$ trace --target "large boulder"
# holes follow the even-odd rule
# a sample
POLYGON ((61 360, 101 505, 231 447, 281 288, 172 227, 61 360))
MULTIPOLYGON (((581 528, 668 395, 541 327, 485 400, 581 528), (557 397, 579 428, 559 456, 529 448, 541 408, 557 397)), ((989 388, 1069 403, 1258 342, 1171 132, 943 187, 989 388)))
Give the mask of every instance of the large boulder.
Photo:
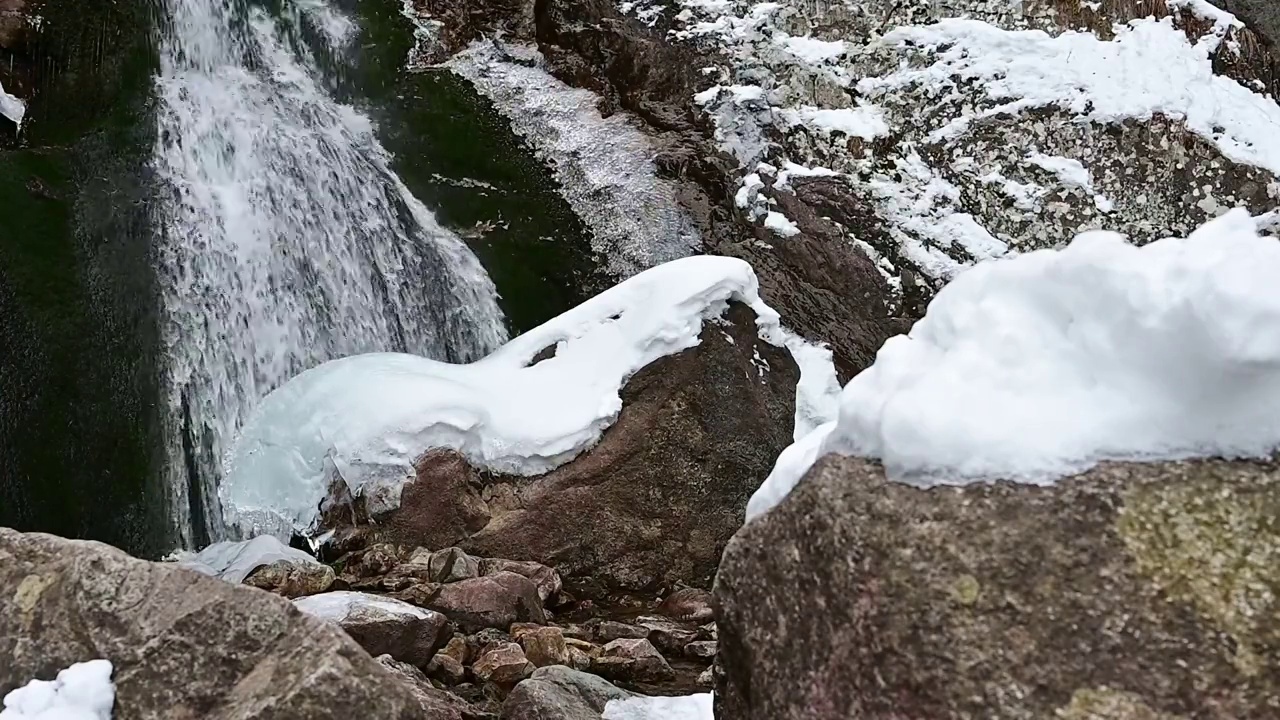
POLYGON ((411 693, 340 630, 301 613, 282 597, 217 580, 173 565, 145 562, 105 545, 0 529, 0 659, 0 696, 34 678, 48 679, 72 663, 102 658, 114 664, 115 720, 156 720, 178 718, 312 720, 359 717, 427 720, 438 716, 427 714, 411 693))
POLYGON ((552 666, 539 669, 516 687, 503 704, 501 720, 598 720, 609 700, 623 700, 633 697, 632 693, 618 688, 602 678, 562 666, 552 666))
MULTIPOLYGON (((623 410, 596 447, 564 466, 537 478, 483 477, 452 451, 433 451, 419 461, 416 480, 404 486, 399 507, 382 517, 370 518, 356 498, 346 507, 331 503, 322 520, 326 529, 338 528, 340 537, 362 534, 409 546, 442 547, 457 545, 473 555, 536 561, 607 587, 649 588, 679 580, 709 586, 725 543, 743 521, 746 502, 791 439, 798 370, 788 351, 760 341, 752 311, 736 304, 726 313, 728 323, 707 323, 697 347, 656 361, 635 374, 622 391, 623 410)), ((538 581, 545 594, 555 583, 538 581)))
POLYGON ((885 718, 1047 718, 1120 720, 1275 717, 1280 704, 1280 463, 1203 462, 1106 465, 1048 487, 1003 483, 922 489, 887 481, 878 465, 859 459, 828 457, 820 462, 781 505, 742 529, 727 548, 717 583, 719 642, 718 720, 885 718))

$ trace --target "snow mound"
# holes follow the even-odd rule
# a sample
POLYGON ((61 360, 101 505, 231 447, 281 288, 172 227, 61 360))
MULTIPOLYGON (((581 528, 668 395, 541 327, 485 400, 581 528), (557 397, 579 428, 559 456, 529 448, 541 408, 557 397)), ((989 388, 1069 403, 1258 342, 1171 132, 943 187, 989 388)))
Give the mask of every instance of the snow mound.
POLYGON ((303 551, 287 546, 273 536, 263 535, 245 541, 227 541, 215 543, 196 553, 178 560, 179 566, 234 583, 240 583, 258 567, 269 565, 282 560, 304 564, 319 564, 315 558, 303 551))
POLYGON ((0 720, 111 720, 116 691, 111 680, 113 666, 108 660, 94 660, 75 664, 59 672, 54 681, 33 680, 24 687, 13 690, 4 697, 0 720))
POLYGON ((713 697, 711 693, 679 697, 637 697, 624 700, 612 700, 607 703, 602 716, 602 720, 713 720, 713 697))
POLYGON ((354 612, 363 607, 383 611, 388 613, 422 619, 430 618, 431 612, 405 602, 391 598, 361 592, 343 591, 333 591, 294 599, 293 603, 300 611, 324 621, 340 623, 354 612))
POLYGON ((674 261, 643 272, 512 341, 484 359, 468 365, 454 365, 403 354, 368 354, 332 361, 302 373, 263 399, 248 421, 227 464, 219 495, 232 517, 247 512, 274 511, 303 533, 310 530, 332 478, 341 477, 353 494, 362 493, 372 512, 398 507, 400 487, 412 474, 412 462, 431 448, 451 448, 464 454, 473 464, 499 473, 534 475, 556 468, 593 445, 621 411, 620 390, 632 374, 657 359, 697 346, 704 321, 719 317, 733 299, 754 309, 761 339, 791 351, 803 374, 797 390, 797 433, 832 419, 834 380, 830 351, 809 345, 782 329, 778 315, 760 299, 756 277, 748 264, 733 258, 698 256, 674 261), (555 355, 533 361, 549 349, 555 355))
POLYGON ((749 503, 749 520, 779 503, 819 456, 832 453, 880 458, 891 478, 923 485, 1001 478, 1046 484, 1106 460, 1166 460, 1200 456, 1255 457, 1268 455, 1280 445, 1280 284, 1280 242, 1259 235, 1256 222, 1245 210, 1233 210, 1184 238, 1163 239, 1139 249, 1114 232, 1084 232, 1063 250, 1043 250, 975 265, 942 290, 909 334, 888 340, 871 368, 854 378, 842 391, 838 420, 814 431, 782 454, 774 470, 749 503))

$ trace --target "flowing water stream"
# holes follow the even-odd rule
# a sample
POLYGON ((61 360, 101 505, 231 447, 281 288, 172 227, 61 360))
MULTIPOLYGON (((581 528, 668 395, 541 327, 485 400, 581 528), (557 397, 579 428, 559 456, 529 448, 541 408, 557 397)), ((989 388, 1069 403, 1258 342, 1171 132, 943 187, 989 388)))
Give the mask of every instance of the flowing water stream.
POLYGON ((162 189, 156 257, 161 303, 161 358, 165 483, 180 539, 188 546, 237 534, 237 527, 225 524, 216 491, 221 459, 255 401, 297 373, 332 358, 368 351, 398 350, 461 363, 483 356, 507 338, 493 285, 470 249, 438 223, 397 177, 367 115, 336 100, 325 86, 313 50, 301 40, 304 26, 340 51, 354 27, 324 0, 294 0, 274 13, 246 0, 167 0, 168 17, 161 27, 157 138, 152 165, 162 189))

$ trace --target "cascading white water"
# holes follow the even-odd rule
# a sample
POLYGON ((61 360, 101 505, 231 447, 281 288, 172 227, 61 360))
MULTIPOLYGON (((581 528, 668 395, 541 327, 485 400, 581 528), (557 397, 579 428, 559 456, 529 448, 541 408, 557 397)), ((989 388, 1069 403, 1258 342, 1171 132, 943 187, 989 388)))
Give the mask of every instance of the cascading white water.
POLYGON ((161 37, 161 70, 157 81, 159 133, 153 167, 167 192, 161 203, 158 261, 164 318, 162 329, 166 393, 166 474, 181 541, 188 546, 203 536, 216 540, 238 531, 224 525, 216 491, 220 461, 247 413, 261 397, 298 372, 332 358, 369 351, 398 350, 451 361, 470 361, 499 346, 506 336, 493 285, 473 254, 410 194, 392 170, 368 118, 325 92, 314 56, 298 38, 296 23, 312 17, 317 30, 337 44, 353 26, 322 0, 286 0, 283 12, 273 15, 245 0, 167 0, 169 17, 161 37))

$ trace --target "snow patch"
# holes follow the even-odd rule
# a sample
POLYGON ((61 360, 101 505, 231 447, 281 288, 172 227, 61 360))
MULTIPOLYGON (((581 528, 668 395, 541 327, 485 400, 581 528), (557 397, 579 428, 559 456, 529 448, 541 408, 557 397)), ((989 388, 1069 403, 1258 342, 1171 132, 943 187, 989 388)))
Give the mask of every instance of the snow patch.
POLYGON ((54 681, 33 680, 23 687, 11 691, 4 697, 0 720, 111 720, 115 697, 115 689, 111 679, 113 667, 110 661, 100 659, 74 664, 59 672, 54 681))
POLYGON ((713 695, 708 693, 679 697, 636 697, 623 700, 611 700, 606 704, 601 720, 714 720, 713 707, 713 695))
POLYGON ((1115 40, 1104 41, 1089 33, 1067 32, 1055 37, 1041 31, 1007 31, 973 19, 945 19, 933 25, 901 27, 887 33, 881 41, 889 46, 923 48, 937 59, 928 67, 903 69, 884 77, 863 79, 857 84, 860 92, 873 97, 905 87, 923 85, 945 95, 961 82, 981 84, 993 106, 955 119, 932 133, 930 142, 947 140, 965 132, 974 120, 1058 105, 1083 119, 1102 123, 1150 119, 1155 113, 1183 120, 1189 130, 1211 142, 1228 158, 1280 174, 1280 105, 1215 72, 1206 47, 1192 46, 1185 35, 1167 18, 1137 20, 1118 26, 1115 40))
POLYGON ((775 211, 769 211, 765 217, 764 224, 766 228, 783 237, 792 237, 801 233, 798 226, 783 214, 775 211))
POLYGON ((827 134, 837 132, 866 140, 872 140, 889 134, 889 128, 884 118, 883 111, 878 107, 870 105, 863 105, 856 108, 833 109, 810 107, 802 107, 795 109, 782 109, 779 114, 789 126, 805 125, 827 134))
POLYGON ((855 377, 842 391, 838 419, 813 431, 786 450, 747 508, 751 519, 777 504, 820 456, 832 453, 880 458, 890 478, 921 485, 958 484, 997 478, 1045 484, 1108 460, 1170 460, 1197 456, 1262 457, 1280 447, 1280 285, 1280 243, 1259 234, 1257 221, 1237 208, 1209 222, 1188 237, 1163 239, 1139 248, 1114 232, 1083 232, 1065 249, 1040 251, 977 265, 954 279, 934 298, 925 317, 909 333, 887 341, 872 367, 855 377))
POLYGON ((661 265, 629 279, 501 347, 491 355, 470 365, 454 365, 403 354, 368 354, 332 361, 304 372, 267 396, 249 419, 228 463, 220 493, 224 508, 275 512, 300 531, 310 531, 332 477, 341 477, 353 494, 362 494, 372 513, 398 506, 400 488, 413 472, 411 462, 433 447, 457 449, 475 465, 495 472, 533 476, 556 468, 593 445, 621 411, 620 391, 631 375, 654 360, 697 346, 704 321, 719 317, 732 299, 745 303, 755 311, 760 338, 791 351, 803 374, 797 390, 796 425, 807 428, 830 412, 834 373, 827 350, 811 346, 782 328, 778 315, 759 298, 757 280, 748 263, 732 258, 696 256, 661 265), (556 355, 531 365, 534 356, 554 346, 556 355))
POLYGON ((362 608, 368 608, 396 615, 407 616, 418 619, 427 619, 431 617, 432 612, 393 598, 354 591, 334 591, 293 599, 293 603, 302 612, 328 622, 341 623, 348 617, 362 608))
POLYGON ((301 564, 319 564, 315 558, 300 550, 290 547, 271 535, 260 535, 246 541, 226 541, 215 543, 196 553, 179 556, 178 566, 234 583, 240 583, 257 568, 283 561, 301 564))

